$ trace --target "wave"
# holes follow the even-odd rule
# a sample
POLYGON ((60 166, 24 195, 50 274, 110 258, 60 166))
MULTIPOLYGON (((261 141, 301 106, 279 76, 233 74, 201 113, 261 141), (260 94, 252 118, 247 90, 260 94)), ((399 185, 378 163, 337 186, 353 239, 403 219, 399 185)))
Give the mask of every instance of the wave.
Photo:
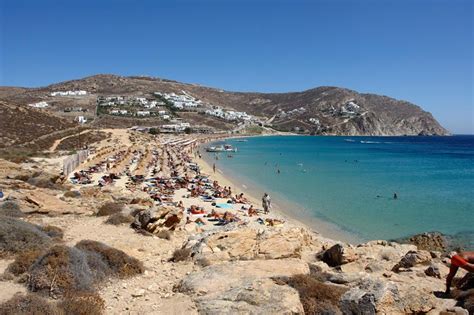
POLYGON ((360 143, 367 144, 379 144, 383 142, 373 141, 365 141, 361 140, 360 143))

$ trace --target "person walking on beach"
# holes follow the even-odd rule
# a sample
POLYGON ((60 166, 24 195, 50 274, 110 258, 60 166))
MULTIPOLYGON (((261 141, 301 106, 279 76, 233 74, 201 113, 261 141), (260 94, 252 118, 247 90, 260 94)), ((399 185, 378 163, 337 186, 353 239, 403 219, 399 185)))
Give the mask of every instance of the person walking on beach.
POLYGON ((262 206, 264 210, 264 213, 267 214, 271 208, 271 201, 270 196, 266 193, 265 192, 262 198, 262 206))
POLYGON ((216 166, 214 162, 213 164, 213 171, 215 174, 216 170, 216 166))
POLYGON ((450 295, 450 290, 452 281, 457 272, 459 268, 463 268, 465 270, 469 272, 474 272, 474 252, 472 251, 469 252, 465 251, 451 257, 451 264, 449 273, 446 279, 446 292, 445 290, 446 295, 450 295))

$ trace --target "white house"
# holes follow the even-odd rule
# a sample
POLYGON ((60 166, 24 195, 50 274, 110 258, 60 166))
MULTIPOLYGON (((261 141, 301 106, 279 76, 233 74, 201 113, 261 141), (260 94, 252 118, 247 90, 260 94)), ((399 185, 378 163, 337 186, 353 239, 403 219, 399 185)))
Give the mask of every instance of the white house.
POLYGON ((78 116, 75 118, 75 122, 76 121, 81 124, 85 124, 87 122, 87 118, 86 118, 83 116, 78 116))
POLYGON ((140 116, 148 116, 150 115, 150 111, 137 111, 137 115, 140 116))
POLYGON ((42 101, 41 102, 29 104, 28 106, 29 106, 37 108, 45 108, 49 106, 48 102, 42 101))

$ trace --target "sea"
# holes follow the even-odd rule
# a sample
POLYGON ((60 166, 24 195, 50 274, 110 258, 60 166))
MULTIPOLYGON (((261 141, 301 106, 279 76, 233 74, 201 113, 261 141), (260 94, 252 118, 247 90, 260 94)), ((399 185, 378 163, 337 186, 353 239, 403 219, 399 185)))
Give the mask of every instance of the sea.
POLYGON ((229 139, 224 142, 237 148, 237 153, 206 153, 206 158, 232 178, 253 194, 268 192, 276 204, 284 207, 284 211, 309 222, 312 218, 329 224, 351 235, 360 242, 376 239, 394 240, 425 232, 438 231, 448 236, 454 243, 474 250, 474 136, 466 135, 445 137, 409 137, 288 136, 269 136, 229 139))

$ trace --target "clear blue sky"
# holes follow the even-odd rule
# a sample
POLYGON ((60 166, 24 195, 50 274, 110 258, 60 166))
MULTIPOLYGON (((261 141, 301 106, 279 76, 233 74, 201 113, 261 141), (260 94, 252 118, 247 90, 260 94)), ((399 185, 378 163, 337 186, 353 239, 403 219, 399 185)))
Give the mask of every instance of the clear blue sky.
POLYGON ((202 1, 60 0, 0 0, 0 85, 35 87, 100 73, 110 73, 124 75, 149 75, 240 91, 280 92, 302 90, 323 85, 341 86, 364 92, 374 92, 413 102, 432 112, 443 125, 455 133, 474 133, 473 72, 473 0, 420 1, 416 0, 392 0, 260 1, 214 0, 202 1))

